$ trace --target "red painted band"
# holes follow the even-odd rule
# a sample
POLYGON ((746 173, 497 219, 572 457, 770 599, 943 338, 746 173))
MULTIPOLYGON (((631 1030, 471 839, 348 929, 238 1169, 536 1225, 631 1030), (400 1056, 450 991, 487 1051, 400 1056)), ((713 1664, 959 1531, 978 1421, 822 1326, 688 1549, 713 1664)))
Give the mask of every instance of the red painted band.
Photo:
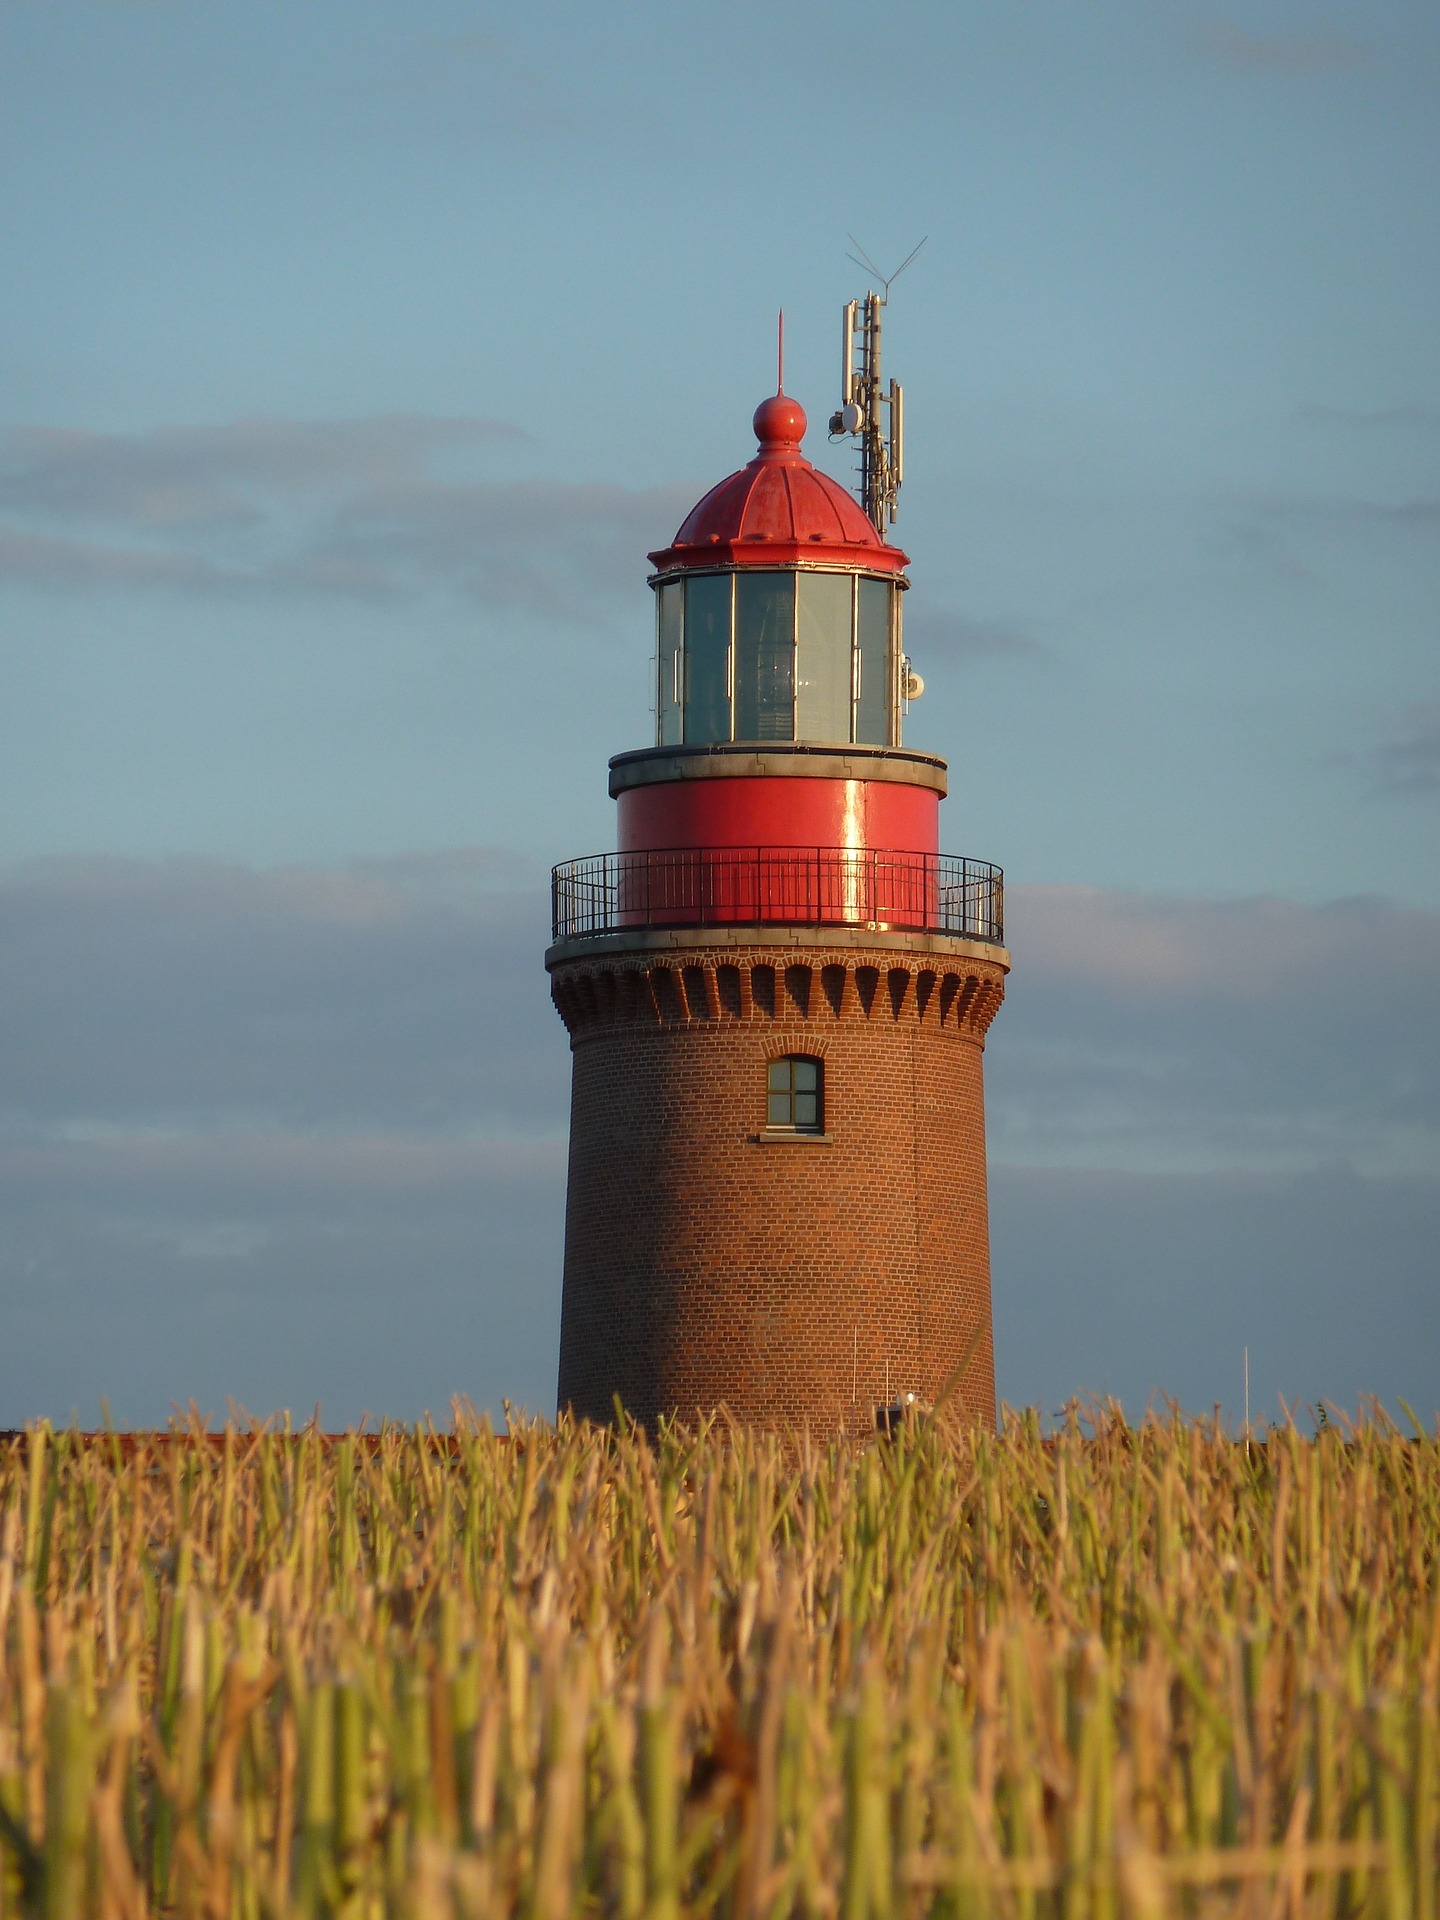
POLYGON ((783 778, 694 779, 630 788, 618 797, 618 847, 621 852, 700 847, 784 846, 933 853, 939 852, 938 795, 933 789, 891 782, 787 777, 783 778))

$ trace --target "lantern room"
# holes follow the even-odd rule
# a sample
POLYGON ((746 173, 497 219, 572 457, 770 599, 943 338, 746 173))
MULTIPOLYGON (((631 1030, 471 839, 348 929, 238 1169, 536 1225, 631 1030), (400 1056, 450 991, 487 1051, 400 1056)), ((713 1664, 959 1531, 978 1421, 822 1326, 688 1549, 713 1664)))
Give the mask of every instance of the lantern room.
POLYGON ((656 599, 656 745, 663 748, 803 744, 899 748, 908 671, 901 640, 901 602, 908 556, 883 541, 857 501, 799 451, 807 423, 804 410, 781 391, 764 401, 754 414, 757 456, 706 494, 687 517, 669 547, 650 555, 656 599))

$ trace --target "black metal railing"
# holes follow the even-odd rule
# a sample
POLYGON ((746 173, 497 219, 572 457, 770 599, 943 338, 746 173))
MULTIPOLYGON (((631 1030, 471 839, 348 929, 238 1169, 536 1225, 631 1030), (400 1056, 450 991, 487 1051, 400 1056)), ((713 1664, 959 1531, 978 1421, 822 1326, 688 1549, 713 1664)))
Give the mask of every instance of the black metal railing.
POLYGON ((1003 945, 1003 874, 990 863, 949 855, 826 848, 756 847, 683 849, 603 854, 565 863, 552 869, 552 928, 557 941, 641 928, 765 924, 935 931, 1003 945))

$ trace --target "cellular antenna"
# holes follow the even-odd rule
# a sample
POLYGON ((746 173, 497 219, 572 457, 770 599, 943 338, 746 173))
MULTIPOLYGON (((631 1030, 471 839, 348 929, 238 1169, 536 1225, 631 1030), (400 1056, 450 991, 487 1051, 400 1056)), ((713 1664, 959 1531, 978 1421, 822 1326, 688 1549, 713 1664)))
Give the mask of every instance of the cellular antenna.
POLYGON ((882 291, 869 291, 862 301, 848 301, 843 311, 841 407, 828 420, 831 437, 850 436, 858 442, 861 504, 882 539, 898 513, 898 492, 903 480, 903 389, 892 379, 884 391, 881 376, 881 325, 891 286, 919 254, 929 236, 923 237, 890 275, 885 276, 851 233, 846 235, 855 251, 846 256, 874 276, 882 291))

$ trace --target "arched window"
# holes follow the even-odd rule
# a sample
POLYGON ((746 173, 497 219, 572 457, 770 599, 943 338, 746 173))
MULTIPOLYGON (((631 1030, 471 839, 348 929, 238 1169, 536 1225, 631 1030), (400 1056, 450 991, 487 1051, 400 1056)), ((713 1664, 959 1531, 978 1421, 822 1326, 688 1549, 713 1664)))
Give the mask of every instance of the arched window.
POLYGON ((767 1126, 772 1129, 785 1129, 800 1133, 822 1133, 824 1125, 823 1104, 823 1066, 820 1059, 807 1056, 786 1056, 769 1061, 767 1072, 767 1126))

